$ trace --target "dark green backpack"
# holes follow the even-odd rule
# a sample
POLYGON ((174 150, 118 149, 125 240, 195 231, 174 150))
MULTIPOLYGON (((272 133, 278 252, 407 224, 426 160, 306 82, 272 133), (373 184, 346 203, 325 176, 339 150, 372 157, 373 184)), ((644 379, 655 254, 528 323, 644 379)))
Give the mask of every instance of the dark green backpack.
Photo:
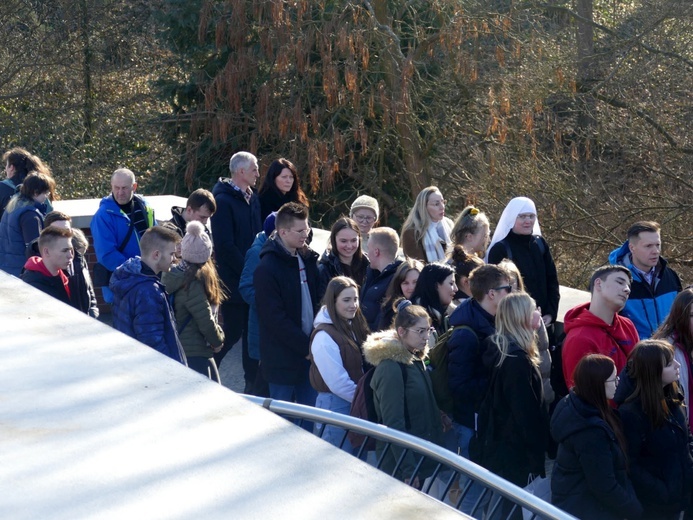
POLYGON ((467 328, 473 332, 472 328, 466 325, 451 327, 437 339, 434 346, 428 353, 430 373, 433 390, 439 409, 448 414, 452 414, 453 408, 453 401, 449 386, 449 351, 447 344, 453 333, 458 330, 467 328))

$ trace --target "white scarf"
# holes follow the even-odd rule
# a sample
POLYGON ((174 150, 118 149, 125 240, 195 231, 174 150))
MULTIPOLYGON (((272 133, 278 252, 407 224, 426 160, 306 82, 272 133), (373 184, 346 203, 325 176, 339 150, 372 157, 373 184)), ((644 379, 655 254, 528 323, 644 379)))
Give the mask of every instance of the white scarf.
POLYGON ((426 258, 428 263, 445 261, 445 253, 447 246, 450 242, 450 234, 452 227, 452 222, 449 218, 445 217, 437 223, 432 222, 427 229, 423 239, 423 245, 426 258))

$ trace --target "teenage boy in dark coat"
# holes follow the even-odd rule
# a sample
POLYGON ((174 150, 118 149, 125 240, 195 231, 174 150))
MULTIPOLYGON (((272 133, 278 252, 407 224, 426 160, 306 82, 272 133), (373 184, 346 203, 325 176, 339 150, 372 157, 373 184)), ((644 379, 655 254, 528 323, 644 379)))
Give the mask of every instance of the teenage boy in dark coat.
POLYGON ((381 306, 388 287, 394 275, 402 260, 396 258, 399 245, 399 238, 395 230, 388 227, 378 227, 370 231, 366 250, 370 264, 366 272, 366 278, 361 291, 361 310, 368 323, 370 331, 374 332, 379 330, 378 326, 381 320, 382 310, 381 306))

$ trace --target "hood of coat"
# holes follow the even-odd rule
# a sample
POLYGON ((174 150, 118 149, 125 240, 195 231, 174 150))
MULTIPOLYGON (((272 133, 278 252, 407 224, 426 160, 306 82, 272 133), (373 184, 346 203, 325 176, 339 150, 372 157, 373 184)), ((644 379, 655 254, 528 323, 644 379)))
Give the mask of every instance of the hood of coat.
POLYGON ((564 329, 566 333, 585 327, 594 329, 595 328, 601 329, 618 342, 632 343, 632 339, 629 331, 624 328, 624 321, 617 315, 615 316, 612 325, 608 324, 598 317, 589 311, 589 303, 585 303, 573 308, 566 313, 564 321, 564 329))
MULTIPOLYGON (((395 330, 391 329, 370 334, 362 346, 365 360, 371 365, 376 366, 386 360, 392 360, 399 363, 406 364, 412 364, 416 358, 412 353, 407 350, 400 340, 395 330)), ((428 353, 428 346, 421 353, 420 359, 424 359, 428 353)))
POLYGON ((129 259, 116 269, 112 275, 109 287, 114 294, 122 298, 134 287, 140 284, 162 284, 155 275, 142 274, 142 263, 140 257, 138 256, 129 259))
POLYGON ((569 395, 563 398, 556 407, 551 420, 551 434, 558 443, 562 442, 572 435, 581 431, 592 428, 602 428, 613 437, 613 432, 601 417, 597 408, 585 402, 572 391, 569 395))
POLYGON ((87 238, 81 230, 77 228, 72 228, 73 237, 72 240, 73 247, 80 255, 84 255, 89 245, 87 238))
POLYGON ((316 327, 321 324, 333 324, 333 323, 328 313, 326 306, 323 305, 318 312, 315 317, 314 322, 314 326, 316 327))

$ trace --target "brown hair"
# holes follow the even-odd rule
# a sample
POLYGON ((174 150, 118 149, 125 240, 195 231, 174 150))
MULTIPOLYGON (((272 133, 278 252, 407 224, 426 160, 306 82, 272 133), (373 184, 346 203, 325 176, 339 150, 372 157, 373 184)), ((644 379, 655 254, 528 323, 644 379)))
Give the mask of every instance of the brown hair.
POLYGON ((197 264, 189 262, 184 262, 187 264, 185 268, 183 280, 183 288, 187 291, 193 280, 197 280, 203 285, 207 298, 211 305, 219 305, 228 298, 227 297, 213 261, 210 257, 204 264, 197 264))
POLYGON ((215 198, 211 192, 205 189, 200 188, 192 192, 188 198, 186 204, 186 208, 189 207, 194 211, 199 209, 204 206, 208 209, 211 214, 215 213, 217 209, 215 198))
POLYGON ((54 179, 48 174, 43 172, 33 171, 26 176, 20 188, 20 192, 26 199, 33 199, 33 197, 46 192, 50 192, 50 199, 53 200, 55 196, 55 188, 56 184, 54 179))
POLYGON ((369 332, 368 326, 359 306, 356 311, 355 317, 349 322, 338 315, 336 308, 336 302, 340 294, 346 289, 351 288, 355 288, 357 299, 359 295, 359 288, 355 281, 350 278, 342 276, 338 276, 331 279, 328 285, 323 299, 323 303, 332 322, 335 327, 350 343, 354 343, 360 351, 361 345, 365 340, 369 332))
POLYGON ((693 355, 693 330, 691 326, 690 318, 693 311, 693 287, 689 287, 682 290, 676 297, 670 309, 668 316, 653 335, 652 338, 666 340, 670 337, 684 349, 689 355, 693 355))
POLYGON ((333 225, 330 232, 330 246, 333 254, 338 257, 338 253, 336 239, 337 234, 344 229, 350 229, 356 232, 359 245, 353 256, 351 263, 351 267, 357 269, 364 263, 364 257, 362 249, 361 238, 360 231, 355 221, 348 217, 342 216, 333 225))
POLYGON ((627 238, 630 242, 639 238, 639 234, 645 232, 654 232, 659 233, 661 228, 657 222, 651 221, 640 221, 635 223, 628 229, 627 234, 627 238))
POLYGON ((37 157, 21 147, 16 147, 9 150, 3 154, 2 160, 15 168, 15 174, 13 177, 15 185, 21 184, 30 172, 37 171, 51 176, 50 168, 37 157))
POLYGON ((599 267, 595 270, 592 275, 590 280, 588 289, 591 294, 594 290, 595 281, 598 279, 605 281, 608 276, 613 273, 618 272, 625 274, 628 278, 629 282, 632 283, 632 275, 629 269, 622 265, 617 265, 610 264, 599 267))
POLYGON ((42 254, 42 250, 46 247, 50 247, 58 238, 66 238, 70 239, 73 237, 73 233, 71 229, 58 228, 54 227, 46 227, 41 232, 39 236, 38 242, 39 254, 42 254))
POLYGON ((294 181, 291 188, 287 194, 291 200, 309 207, 309 200, 301 188, 297 170, 293 163, 283 157, 272 162, 268 169, 258 194, 261 195, 268 191, 274 191, 278 194, 280 194, 279 190, 276 185, 276 179, 284 169, 288 169, 292 173, 294 181))
POLYGON ((486 294, 492 289, 499 286, 504 280, 510 280, 510 273, 501 267, 491 264, 485 264, 475 269, 471 272, 469 277, 470 283, 470 289, 472 293, 472 298, 478 302, 481 302, 486 294))
POLYGON ((46 215, 44 219, 44 227, 48 227, 55 222, 66 221, 71 223, 72 221, 71 217, 67 214, 56 210, 53 210, 46 215))

